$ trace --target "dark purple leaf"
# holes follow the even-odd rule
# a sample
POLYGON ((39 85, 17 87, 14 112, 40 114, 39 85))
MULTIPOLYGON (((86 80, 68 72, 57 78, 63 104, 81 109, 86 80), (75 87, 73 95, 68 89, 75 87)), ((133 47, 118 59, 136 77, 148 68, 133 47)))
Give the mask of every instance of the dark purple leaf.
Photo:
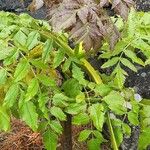
POLYGON ((123 0, 128 6, 129 7, 134 6, 134 4, 135 4, 133 0, 123 0))
MULTIPOLYGON (((84 46, 86 51, 92 49, 90 48, 96 49, 100 48, 101 44, 101 41, 106 37, 108 37, 110 43, 115 43, 115 42, 117 38, 118 37, 114 31, 113 27, 113 23, 109 20, 109 18, 100 7, 96 4, 94 0, 64 0, 56 6, 53 6, 49 13, 50 21, 49 21, 52 26, 53 30, 58 32, 62 30, 69 31, 70 33, 70 37, 71 39, 75 39, 76 43, 83 41, 84 46), (111 32, 107 29, 112 29, 112 31, 111 32), (112 40, 113 38, 114 36, 114 41, 112 40)), ((113 6, 116 8, 115 6, 121 5, 119 5, 121 0, 114 0, 113 6)), ((100 5, 104 5, 109 2, 107 0, 102 0, 100 5)), ((111 44, 111 49, 113 46, 113 44, 111 44)))
POLYGON ((100 2, 99 6, 102 7, 109 5, 109 0, 100 0, 100 2))
POLYGON ((112 9, 113 9, 122 1, 120 0, 113 0, 112 3, 112 9))
POLYGON ((128 16, 129 9, 125 3, 121 2, 117 5, 118 6, 114 8, 114 11, 118 14, 124 19, 127 20, 128 16))
POLYGON ((84 25, 82 22, 78 22, 75 27, 71 30, 71 38, 72 38, 76 39, 77 43, 81 42, 82 41, 84 42, 84 46, 86 50, 90 50, 90 49, 95 47, 95 45, 98 45, 97 42, 101 43, 101 41, 98 41, 96 40, 99 39, 101 40, 102 38, 102 33, 101 35, 100 30, 96 24, 90 23, 89 22, 84 25), (100 36, 101 38, 99 38, 100 36))

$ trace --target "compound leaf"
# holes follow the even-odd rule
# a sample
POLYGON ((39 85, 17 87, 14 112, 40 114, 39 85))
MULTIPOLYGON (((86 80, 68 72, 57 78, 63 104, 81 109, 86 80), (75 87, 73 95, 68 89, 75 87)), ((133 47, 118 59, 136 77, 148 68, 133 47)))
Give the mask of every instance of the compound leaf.
POLYGON ((38 113, 37 115, 35 104, 34 106, 33 102, 29 101, 28 102, 24 102, 24 103, 20 109, 20 113, 22 120, 26 122, 28 126, 29 125, 35 132, 37 130, 38 126, 38 113))
POLYGON ((29 72, 30 66, 28 61, 23 59, 23 60, 20 61, 17 66, 14 74, 15 81, 17 82, 23 79, 27 74, 29 72))

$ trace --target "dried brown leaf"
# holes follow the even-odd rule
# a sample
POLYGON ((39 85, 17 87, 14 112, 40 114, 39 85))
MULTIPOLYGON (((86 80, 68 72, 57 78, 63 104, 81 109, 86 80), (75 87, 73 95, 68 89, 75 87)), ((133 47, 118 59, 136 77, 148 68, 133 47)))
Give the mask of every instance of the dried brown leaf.
MULTIPOLYGON (((60 2, 57 6, 51 8, 49 16, 50 17, 50 21, 49 21, 52 26, 54 31, 58 32, 62 30, 68 31, 70 32, 70 36, 71 40, 72 38, 76 40, 76 43, 83 41, 85 49, 86 50, 90 50, 91 48, 96 49, 100 48, 101 44, 101 42, 104 38, 109 40, 112 49, 113 45, 118 37, 116 33, 113 28, 113 24, 109 19, 108 17, 100 7, 96 4, 94 0, 63 0, 61 4, 60 2), (112 29, 111 33, 108 29, 112 29), (108 38, 105 37, 110 37, 108 38), (114 42, 113 40, 114 37, 114 42)), ((119 5, 121 0, 114 0, 114 6, 119 5)), ((104 5, 109 2, 107 0, 103 0, 100 5, 104 5)))
POLYGON ((134 4, 136 3, 132 0, 123 0, 127 5, 129 7, 136 5, 134 4))
POLYGON ((113 0, 112 5, 112 9, 114 9, 114 11, 118 14, 124 19, 126 20, 128 16, 129 8, 130 7, 134 5, 134 4, 133 0, 113 0))
POLYGON ((126 4, 121 1, 117 6, 117 7, 114 8, 114 11, 118 14, 124 19, 127 20, 129 11, 129 9, 126 4))
POLYGON ((100 0, 99 6, 102 7, 110 5, 109 4, 109 0, 100 0))
POLYGON ((72 38, 76 39, 77 43, 81 42, 82 40, 84 44, 84 48, 87 50, 91 50, 90 49, 95 47, 95 45, 100 45, 97 43, 101 43, 101 41, 96 40, 99 39, 101 40, 102 38, 102 33, 101 35, 99 27, 96 24, 88 22, 89 23, 83 24, 82 22, 78 22, 75 27, 71 30, 71 34, 70 38, 72 38))
POLYGON ((113 9, 122 1, 120 0, 113 0, 112 3, 112 9, 113 9))

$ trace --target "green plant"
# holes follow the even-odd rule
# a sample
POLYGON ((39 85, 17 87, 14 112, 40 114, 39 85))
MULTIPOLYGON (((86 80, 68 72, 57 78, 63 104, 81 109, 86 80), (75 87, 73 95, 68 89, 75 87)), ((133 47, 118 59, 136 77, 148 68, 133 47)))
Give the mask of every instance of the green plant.
POLYGON ((103 43, 102 50, 103 54, 99 56, 109 60, 101 66, 104 68, 110 67, 116 64, 114 71, 110 76, 97 72, 87 60, 87 56, 82 47, 82 43, 78 44, 73 51, 68 45, 67 42, 68 35, 65 33, 58 34, 51 32, 51 27, 44 21, 36 20, 25 14, 18 16, 10 13, 2 12, 0 14, 1 21, 0 24, 0 107, 0 129, 6 131, 10 129, 10 117, 14 116, 23 120, 35 131, 40 131, 43 135, 43 139, 46 149, 51 150, 55 150, 57 146, 58 137, 62 134, 63 130, 61 122, 66 121, 68 114, 72 116, 72 124, 77 125, 82 125, 89 124, 90 128, 84 129, 79 135, 79 141, 86 141, 89 150, 93 150, 100 149, 100 144, 111 141, 111 145, 114 150, 118 150, 124 136, 130 136, 131 130, 129 125, 125 121, 127 118, 132 125, 140 125, 141 131, 139 142, 139 149, 145 149, 150 142, 149 135, 150 109, 149 102, 145 100, 138 102, 134 99, 134 93, 132 89, 124 87, 125 78, 127 74, 121 64, 128 66, 131 70, 136 71, 136 67, 132 62, 144 65, 149 63, 149 29, 150 25, 149 21, 150 13, 138 13, 132 10, 128 19, 127 24, 124 24, 120 18, 115 21, 122 34, 120 41, 115 46, 113 51, 110 51, 107 42, 103 43), (147 58, 146 62, 136 56, 135 48, 139 48, 147 58), (109 128, 110 138, 104 139, 103 135, 104 123, 109 128), (132 25, 132 18, 134 18, 134 25, 132 25))

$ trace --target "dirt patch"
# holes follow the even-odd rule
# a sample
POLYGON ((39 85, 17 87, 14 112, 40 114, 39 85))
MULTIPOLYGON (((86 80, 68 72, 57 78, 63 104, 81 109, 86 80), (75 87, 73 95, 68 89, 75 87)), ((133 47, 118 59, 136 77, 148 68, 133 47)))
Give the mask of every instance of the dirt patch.
POLYGON ((12 119, 12 123, 11 124, 12 128, 10 132, 1 132, 0 135, 0 150, 42 150, 43 148, 42 139, 39 133, 36 133, 34 132, 27 126, 21 121, 16 119, 12 119))
MULTIPOLYGON (((11 131, 9 132, 0 132, 0 150, 44 150, 44 147, 41 134, 39 133, 34 132, 23 122, 17 119, 12 119, 11 126, 11 131)), ((73 143, 73 150, 87 150, 87 147, 85 142, 78 142, 78 136, 80 132, 86 128, 85 126, 80 126, 76 127, 74 126, 72 127, 73 143)), ((63 141, 60 139, 63 137, 60 137, 58 144, 57 150, 62 150, 61 143, 59 142, 63 141)), ((103 150, 108 150, 104 148, 103 150)), ((106 147, 105 145, 102 147, 106 147)))

